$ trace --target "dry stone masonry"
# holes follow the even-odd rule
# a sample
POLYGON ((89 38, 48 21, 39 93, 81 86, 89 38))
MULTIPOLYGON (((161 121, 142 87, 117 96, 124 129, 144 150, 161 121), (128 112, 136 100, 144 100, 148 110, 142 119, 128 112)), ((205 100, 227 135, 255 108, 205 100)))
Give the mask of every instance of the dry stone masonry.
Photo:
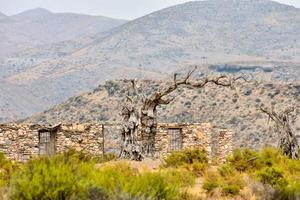
MULTIPOLYGON (((62 152, 71 148, 79 151, 83 151, 95 155, 100 155, 106 153, 112 153, 119 154, 122 146, 121 127, 119 124, 112 124, 101 123, 97 124, 60 124, 53 126, 44 126, 32 124, 0 124, 0 151, 6 154, 7 157, 13 160, 24 162, 34 157, 41 155, 51 155, 55 153, 62 152)), ((218 157, 221 162, 232 150, 232 133, 227 130, 223 130, 218 134, 217 141, 218 144, 216 149, 212 149, 212 129, 210 123, 181 123, 159 123, 157 129, 157 133, 155 139, 155 158, 163 158, 173 151, 189 148, 204 148, 211 159, 213 150, 218 157)))
POLYGON ((216 154, 216 158, 217 158, 219 162, 224 162, 226 157, 232 153, 233 149, 233 142, 232 137, 233 139, 233 134, 232 132, 227 130, 228 129, 221 129, 223 130, 218 130, 217 135, 217 141, 216 154))
POLYGON ((181 124, 173 123, 167 124, 158 124, 158 130, 156 136, 156 153, 159 154, 159 157, 164 157, 173 151, 190 148, 201 148, 205 150, 210 158, 212 150, 211 145, 211 125, 207 123, 199 124, 191 124, 185 123, 181 124))

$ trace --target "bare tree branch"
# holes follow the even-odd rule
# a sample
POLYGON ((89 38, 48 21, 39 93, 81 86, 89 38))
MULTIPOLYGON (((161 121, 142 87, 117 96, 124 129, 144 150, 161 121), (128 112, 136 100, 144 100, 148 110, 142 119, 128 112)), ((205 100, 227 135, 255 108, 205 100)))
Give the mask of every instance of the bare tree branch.
POLYGON ((139 160, 146 156, 150 156, 153 157, 155 150, 155 139, 157 124, 157 106, 161 105, 168 104, 174 100, 174 98, 163 98, 177 90, 179 86, 184 86, 193 89, 201 89, 210 83, 224 87, 233 87, 238 80, 242 80, 246 81, 246 77, 231 77, 224 75, 213 78, 208 77, 208 76, 199 81, 192 81, 191 78, 197 67, 192 68, 183 78, 179 78, 179 74, 174 74, 173 79, 173 83, 168 86, 161 89, 147 97, 142 94, 139 94, 136 88, 136 84, 135 80, 130 80, 134 94, 137 98, 126 97, 131 105, 130 108, 128 106, 124 106, 126 111, 123 115, 124 122, 124 126, 122 134, 124 143, 120 155, 121 157, 130 159, 139 160), (141 135, 142 139, 138 139, 136 135, 141 135))
POLYGON ((278 114, 274 109, 272 109, 266 108, 261 106, 260 109, 262 112, 268 115, 270 119, 271 119, 275 122, 280 138, 279 146, 283 151, 286 155, 293 159, 298 159, 299 157, 298 152, 299 154, 299 145, 296 137, 291 128, 290 122, 289 117, 290 119, 291 114, 295 109, 294 107, 290 107, 286 108, 283 112, 278 114))

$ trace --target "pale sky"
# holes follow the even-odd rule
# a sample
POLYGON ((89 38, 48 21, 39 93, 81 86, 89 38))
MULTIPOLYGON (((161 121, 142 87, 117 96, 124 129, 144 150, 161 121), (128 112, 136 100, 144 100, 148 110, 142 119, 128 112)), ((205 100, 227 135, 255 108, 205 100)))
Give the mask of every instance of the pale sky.
MULTIPOLYGON (((116 18, 128 19, 132 19, 137 18, 155 11, 174 5, 186 2, 189 2, 186 0, 0 0, 0 12, 1 12, 7 15, 11 15, 19 13, 25 10, 36 8, 38 7, 47 9, 53 12, 69 12, 86 14, 93 15, 99 15, 116 18)), ((290 5, 300 8, 300 0, 276 0, 276 1, 290 5)))

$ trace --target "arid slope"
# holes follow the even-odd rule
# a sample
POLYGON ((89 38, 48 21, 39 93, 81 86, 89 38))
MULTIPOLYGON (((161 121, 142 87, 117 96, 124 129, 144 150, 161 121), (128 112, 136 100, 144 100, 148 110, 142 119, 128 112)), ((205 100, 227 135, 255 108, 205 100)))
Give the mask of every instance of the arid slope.
MULTIPOLYGON (((107 80, 114 80, 122 78, 155 79, 165 78, 169 74, 182 69, 187 66, 196 64, 202 67, 202 73, 208 73, 213 72, 234 73, 243 69, 247 73, 253 73, 263 79, 288 82, 300 80, 300 63, 300 9, 267 0, 212 0, 208 1, 195 1, 167 8, 129 22, 100 34, 66 43, 46 46, 46 51, 43 47, 6 59, 0 63, 0 78, 9 85, 14 85, 26 89, 31 97, 43 102, 43 108, 47 109, 51 106, 62 102, 72 96, 77 95, 81 92, 90 90, 107 80), (236 65, 234 68, 230 67, 221 67, 225 64, 236 65), (222 66, 217 68, 210 65, 217 65, 222 66)), ((19 118, 28 116, 36 111, 30 112, 21 111, 19 118)), ((20 99, 15 91, 13 99, 20 99)), ((1 115, 7 115, 6 111, 1 115)))
MULTIPOLYGON (((203 89, 190 90, 186 88, 182 88, 170 95, 175 98, 171 104, 159 107, 158 112, 160 122, 211 122, 214 128, 222 128, 233 129, 235 136, 235 146, 245 146, 258 147, 266 143, 276 145, 276 136, 272 123, 268 124, 268 118, 258 110, 261 105, 272 106, 279 110, 291 105, 295 106, 300 105, 300 85, 286 85, 267 83, 256 83, 244 83, 236 87, 236 89, 222 88, 214 86, 210 86, 203 89)), ((51 109, 26 120, 26 122, 37 123, 54 123, 64 122, 69 123, 98 122, 103 121, 119 123, 121 121, 120 112, 122 105, 125 101, 127 92, 130 85, 128 81, 109 81, 90 92, 71 98, 62 104, 55 106, 51 109)), ((140 91, 148 95, 152 92, 171 83, 148 81, 139 81, 137 85, 140 91)), ((294 127, 300 137, 300 117, 294 122, 294 127)), ((300 113, 299 106, 298 108, 298 116, 300 113)))

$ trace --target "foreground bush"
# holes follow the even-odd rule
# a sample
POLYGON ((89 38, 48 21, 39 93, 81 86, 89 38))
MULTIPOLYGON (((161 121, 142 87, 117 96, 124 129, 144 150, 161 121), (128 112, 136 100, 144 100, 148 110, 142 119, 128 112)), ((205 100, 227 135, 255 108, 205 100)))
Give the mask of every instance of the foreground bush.
POLYGON ((218 188, 220 188, 223 195, 234 195, 238 194, 245 184, 244 182, 243 175, 237 171, 225 165, 215 171, 208 170, 205 175, 205 180, 202 188, 208 191, 209 193, 218 188))
POLYGON ((180 188, 188 186, 193 184, 195 178, 191 174, 186 171, 178 170, 163 170, 155 172, 147 172, 141 174, 131 168, 127 165, 123 163, 119 163, 112 166, 106 166, 100 169, 100 174, 94 175, 99 177, 94 180, 97 181, 96 185, 99 185, 107 189, 109 195, 113 198, 119 199, 123 199, 124 196, 129 197, 132 199, 136 198, 141 199, 181 199, 180 197, 181 195, 180 188), (109 182, 106 180, 111 180, 109 182))
POLYGON ((246 149, 242 150, 238 149, 234 151, 232 155, 227 158, 227 162, 226 162, 228 165, 233 167, 238 171, 242 172, 252 170, 256 170, 258 166, 257 157, 258 159, 258 153, 254 151, 249 149, 246 149))
POLYGON ((81 195, 88 189, 87 187, 89 174, 93 169, 94 165, 87 156, 81 153, 68 152, 50 158, 48 157, 43 157, 32 160, 23 165, 20 170, 16 171, 13 175, 10 184, 9 193, 12 199, 71 199, 76 194, 81 195))
POLYGON ((95 156, 91 159, 97 163, 102 163, 110 161, 117 159, 117 156, 114 154, 108 153, 110 154, 104 154, 99 156, 95 156))
POLYGON ((92 161, 96 163, 102 163, 114 160, 118 157, 114 154, 109 153, 107 154, 97 155, 93 155, 86 153, 82 151, 77 151, 73 149, 69 149, 69 150, 62 153, 63 157, 67 159, 71 157, 76 157, 78 160, 83 161, 92 161))
MULTIPOLYGON (((276 199, 300 199, 300 160, 292 160, 283 154, 280 149, 270 148, 265 148, 260 151, 255 151, 248 149, 234 151, 232 155, 228 157, 227 161, 217 169, 218 171, 207 173, 204 182, 203 188, 210 192, 217 188, 221 188, 223 195, 235 195, 239 193, 242 188, 248 184, 243 177, 246 176, 262 183, 267 187, 264 188, 274 188, 271 190, 266 189, 263 193, 272 192, 267 196, 271 196, 276 199)), ((251 188, 251 185, 247 186, 251 188)))
POLYGON ((150 172, 140 173, 125 163, 106 164, 97 169, 95 165, 95 160, 86 154, 70 151, 69 152, 51 157, 43 157, 32 160, 22 166, 20 169, 13 173, 9 189, 9 195, 11 199, 26 200, 44 200, 49 199, 53 200, 92 199, 99 199, 103 200, 110 199, 142 199, 180 199, 184 193, 182 188, 193 184, 194 178, 188 171, 172 169, 167 169, 155 172, 150 172))
POLYGON ((261 183, 268 184, 274 187, 284 187, 287 183, 286 179, 284 177, 283 172, 273 167, 267 167, 257 172, 257 176, 261 183))
POLYGON ((208 159, 206 154, 204 150, 200 149, 188 149, 176 152, 172 152, 164 161, 163 167, 168 168, 168 167, 179 168, 183 168, 193 172, 196 175, 203 175, 203 173, 208 166, 208 159))
POLYGON ((266 148, 258 152, 247 149, 235 151, 227 160, 224 164, 218 167, 208 167, 208 160, 203 150, 185 150, 181 152, 174 152, 165 160, 164 167, 154 172, 144 171, 142 173, 137 170, 132 168, 125 162, 108 162, 104 164, 96 165, 98 163, 109 161, 115 158, 113 155, 94 157, 84 153, 71 150, 67 152, 51 157, 42 157, 34 159, 18 167, 0 154, 1 178, 4 194, 8 186, 8 195, 10 199, 31 200, 49 200, 71 200, 75 199, 84 200, 117 200, 136 199, 140 200, 147 199, 190 199, 189 195, 184 191, 188 187, 194 185, 195 179, 195 175, 204 175, 203 189, 207 190, 208 196, 212 199, 218 199, 214 196, 217 192, 220 196, 231 196, 238 195, 245 199, 247 196, 242 196, 246 190, 251 191, 256 195, 258 199, 264 199, 263 195, 267 196, 267 199, 284 199, 291 200, 300 198, 300 160, 292 160, 282 154, 280 150, 271 148, 266 148))
POLYGON ((201 149, 187 149, 185 150, 172 152, 164 161, 165 161, 164 167, 177 167, 186 164, 200 163, 204 163, 207 164, 208 162, 208 160, 205 151, 201 149))
POLYGON ((14 163, 10 160, 5 157, 5 156, 1 151, 0 153, 0 187, 4 187, 8 185, 9 183, 10 178, 12 174, 19 166, 17 163, 14 163))

